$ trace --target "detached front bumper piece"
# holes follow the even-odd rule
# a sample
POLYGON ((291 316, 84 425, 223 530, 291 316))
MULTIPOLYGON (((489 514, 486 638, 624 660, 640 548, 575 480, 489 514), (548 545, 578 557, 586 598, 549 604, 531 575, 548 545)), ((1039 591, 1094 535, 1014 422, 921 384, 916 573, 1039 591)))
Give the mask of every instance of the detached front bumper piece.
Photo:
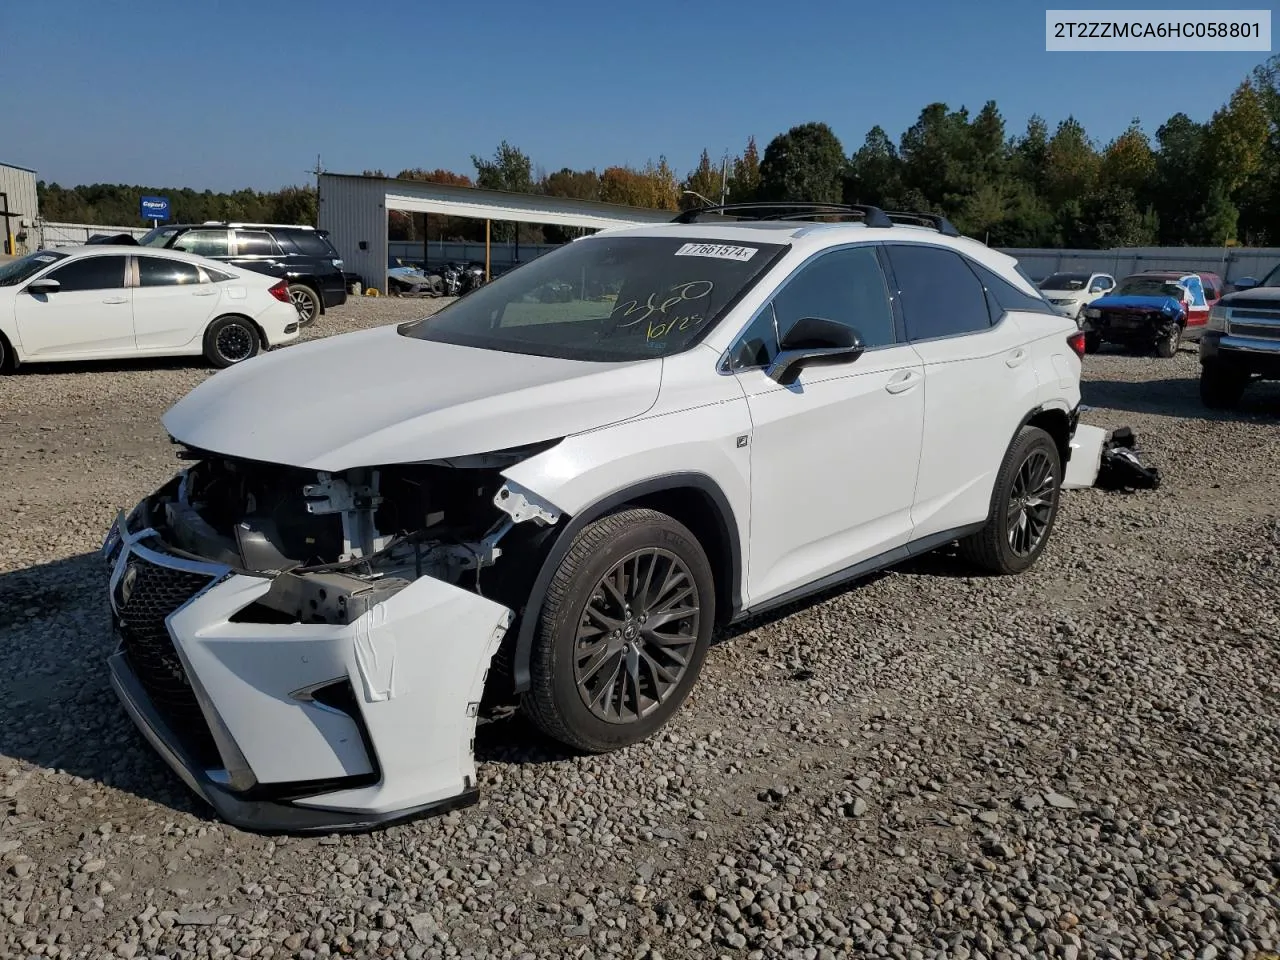
POLYGON ((365 830, 473 802, 478 796, 473 748, 477 712, 490 662, 514 616, 510 610, 477 594, 429 577, 417 579, 347 625, 251 622, 245 611, 271 586, 271 579, 171 553, 151 529, 120 515, 101 550, 109 569, 109 595, 117 646, 109 661, 112 684, 135 724, 174 771, 226 821, 252 831, 316 832, 365 830))

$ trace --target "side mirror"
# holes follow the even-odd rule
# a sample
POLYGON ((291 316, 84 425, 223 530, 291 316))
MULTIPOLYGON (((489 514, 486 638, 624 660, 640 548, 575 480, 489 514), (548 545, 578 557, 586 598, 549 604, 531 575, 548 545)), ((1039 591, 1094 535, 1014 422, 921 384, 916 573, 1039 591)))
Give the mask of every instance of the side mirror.
POLYGON ((851 363, 861 356, 865 349, 862 339, 856 330, 842 323, 822 318, 807 317, 798 321, 782 340, 778 353, 764 373, 782 386, 794 383, 803 367, 817 363, 851 363))
POLYGON ((26 288, 26 292, 33 295, 44 295, 56 292, 60 289, 60 281, 50 278, 42 278, 32 281, 26 288))
POLYGON ((1252 289, 1257 287, 1261 284, 1257 278, 1249 277, 1243 277, 1233 282, 1235 290, 1243 290, 1252 289))

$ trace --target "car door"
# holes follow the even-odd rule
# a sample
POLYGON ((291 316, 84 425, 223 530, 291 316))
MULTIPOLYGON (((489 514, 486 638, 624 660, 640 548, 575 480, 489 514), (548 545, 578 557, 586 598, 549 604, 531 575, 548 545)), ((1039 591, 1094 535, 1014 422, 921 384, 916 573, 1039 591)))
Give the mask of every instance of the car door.
POLYGON ((755 317, 730 350, 729 365, 746 395, 751 419, 751 530, 748 563, 748 591, 753 605, 774 598, 906 543, 911 537, 911 511, 919 455, 924 407, 922 365, 914 350, 900 341, 883 273, 872 243, 825 252, 798 268, 755 317), (784 387, 764 372, 790 327, 806 316, 836 321, 857 329, 868 349, 854 362, 805 367, 795 382, 784 387))
POLYGON ((982 281, 960 253, 939 245, 894 243, 886 245, 892 284, 902 309, 907 338, 923 360, 925 407, 919 474, 912 514, 913 537, 920 540, 981 522, 987 517, 997 471, 1021 420, 1038 394, 1039 380, 1028 338, 1014 319, 993 308, 982 281))
POLYGON ((46 293, 29 293, 25 288, 18 293, 15 308, 15 318, 25 354, 29 359, 69 359, 129 355, 135 352, 131 292, 126 285, 127 255, 78 256, 41 275, 41 279, 52 279, 60 283, 57 291, 46 293))
POLYGON ((271 234, 265 231, 243 230, 237 229, 234 233, 234 247, 230 261, 233 265, 259 273, 284 278, 288 272, 287 256, 271 234))
POLYGON ((1182 278, 1180 282, 1186 292, 1183 303, 1187 310, 1185 327, 1188 332, 1197 333, 1207 325, 1209 309, 1203 282, 1199 275, 1189 275, 1182 278))
POLYGON ((180 260, 138 253, 133 259, 135 264, 133 299, 134 330, 138 351, 143 352, 173 350, 201 340, 205 329, 216 311, 219 300, 219 288, 207 278, 196 264, 180 260))

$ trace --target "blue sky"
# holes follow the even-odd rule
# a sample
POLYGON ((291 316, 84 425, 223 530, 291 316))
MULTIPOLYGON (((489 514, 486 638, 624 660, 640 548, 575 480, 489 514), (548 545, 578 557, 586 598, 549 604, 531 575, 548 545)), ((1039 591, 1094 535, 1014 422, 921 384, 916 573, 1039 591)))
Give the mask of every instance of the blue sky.
POLYGON ((489 155, 504 137, 548 170, 637 164, 663 153, 680 174, 695 163, 701 150, 738 152, 752 134, 760 146, 791 125, 811 120, 827 121, 851 153, 875 123, 897 137, 931 100, 976 111, 988 98, 996 100, 1012 133, 1037 111, 1053 125, 1073 113, 1100 143, 1118 134, 1137 115, 1149 134, 1177 110, 1205 120, 1266 53, 1047 53, 1044 49, 1045 5, 1005 0, 974 4, 942 0, 744 0, 721 2, 570 0, 477 0, 447 3, 238 0, 69 0, 24 3, 0 1, 0 160, 36 168, 43 179, 62 183, 115 182, 221 190, 245 186, 267 189, 306 181, 317 154, 336 173, 421 166, 473 173, 470 154, 489 155))

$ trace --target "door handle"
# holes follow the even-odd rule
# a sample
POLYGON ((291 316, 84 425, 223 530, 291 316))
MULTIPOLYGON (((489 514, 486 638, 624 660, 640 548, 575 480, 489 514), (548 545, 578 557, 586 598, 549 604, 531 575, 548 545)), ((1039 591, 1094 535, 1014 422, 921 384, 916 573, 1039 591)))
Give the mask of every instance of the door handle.
POLYGON ((194 296, 210 296, 217 293, 217 289, 198 289, 192 292, 194 296))
POLYGON ((919 372, 912 370, 905 370, 898 373, 885 385, 885 389, 892 394, 900 394, 913 388, 921 378, 919 372))
POLYGON ((103 303, 106 304, 124 304, 129 301, 126 297, 111 297, 109 298, 104 298, 103 303))
POLYGON ((1018 348, 1009 355, 1006 360, 1006 365, 1012 368, 1019 365, 1024 362, 1027 356, 1026 350, 1022 348, 1018 348))

